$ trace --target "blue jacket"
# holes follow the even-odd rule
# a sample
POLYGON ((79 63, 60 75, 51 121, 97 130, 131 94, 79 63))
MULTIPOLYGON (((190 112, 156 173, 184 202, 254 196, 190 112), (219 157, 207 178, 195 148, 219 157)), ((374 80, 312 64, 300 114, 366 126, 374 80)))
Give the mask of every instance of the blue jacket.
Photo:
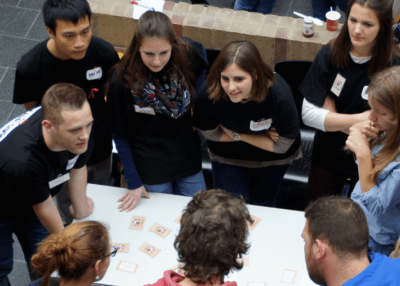
POLYGON ((400 259, 392 259, 384 255, 378 254, 380 253, 375 253, 372 261, 370 265, 363 271, 355 277, 349 280, 341 286, 396 286, 400 285, 400 259))
MULTIPOLYGON (((384 245, 394 245, 400 235, 400 153, 394 161, 393 161, 382 171, 377 180, 377 184, 367 192, 363 194, 361 194, 360 182, 357 183, 351 196, 352 199, 359 204, 364 211, 366 215, 369 227, 370 235, 377 243, 384 245)), ((371 152, 373 157, 377 154, 383 146, 373 146, 371 152)))

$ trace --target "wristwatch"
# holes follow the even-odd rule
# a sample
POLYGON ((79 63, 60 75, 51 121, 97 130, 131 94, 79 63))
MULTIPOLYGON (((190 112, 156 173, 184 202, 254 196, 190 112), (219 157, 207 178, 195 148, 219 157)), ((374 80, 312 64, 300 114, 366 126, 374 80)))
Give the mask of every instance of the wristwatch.
POLYGON ((231 138, 236 141, 239 141, 240 139, 240 134, 239 134, 235 132, 233 134, 232 132, 231 138))

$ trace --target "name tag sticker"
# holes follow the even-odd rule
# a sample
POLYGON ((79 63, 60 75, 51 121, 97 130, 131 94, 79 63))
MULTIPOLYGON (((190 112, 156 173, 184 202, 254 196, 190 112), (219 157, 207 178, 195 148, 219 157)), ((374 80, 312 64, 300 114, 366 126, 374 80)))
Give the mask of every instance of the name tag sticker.
POLYGON ((48 182, 49 186, 50 190, 51 189, 69 180, 70 179, 70 175, 71 174, 67 173, 63 175, 58 177, 57 178, 52 180, 48 182))
POLYGON ((333 93, 337 96, 339 97, 342 90, 346 81, 346 79, 342 76, 339 74, 337 74, 336 78, 332 86, 331 91, 333 93))
POLYGON ((155 112, 153 108, 149 107, 139 107, 138 105, 134 105, 135 111, 138 113, 148 114, 151 115, 155 115, 155 112))
POLYGON ((252 131, 256 131, 267 130, 271 127, 272 121, 271 117, 270 119, 262 119, 256 122, 252 120, 251 120, 250 124, 250 128, 252 131))
POLYGON ((73 158, 69 160, 68 161, 66 169, 67 171, 73 168, 79 156, 78 154, 77 156, 76 156, 73 158))
POLYGON ((364 86, 362 92, 362 94, 361 95, 364 100, 368 100, 369 95, 366 93, 366 92, 368 88, 368 86, 364 86))
POLYGON ((100 67, 95 67, 95 68, 88 70, 87 69, 86 76, 87 80, 96 80, 101 78, 102 76, 102 68, 100 67))

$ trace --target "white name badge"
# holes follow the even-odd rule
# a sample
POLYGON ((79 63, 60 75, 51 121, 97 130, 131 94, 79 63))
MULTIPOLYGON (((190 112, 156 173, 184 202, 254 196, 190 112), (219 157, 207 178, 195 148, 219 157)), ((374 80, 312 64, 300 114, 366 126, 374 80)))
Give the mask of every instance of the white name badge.
POLYGON ((49 186, 50 190, 51 189, 69 180, 70 179, 70 175, 71 174, 67 173, 63 175, 56 178, 57 179, 52 179, 54 180, 48 182, 49 186))
POLYGON ((134 105, 135 111, 138 113, 148 114, 151 115, 155 115, 155 112, 153 108, 149 107, 139 107, 138 105, 134 105))
POLYGON ((362 92, 362 94, 361 95, 364 100, 368 100, 369 95, 366 93, 366 92, 368 88, 368 86, 364 86, 362 92))
POLYGON ((87 80, 96 80, 101 78, 102 76, 102 68, 100 67, 96 67, 93 69, 87 70, 86 75, 87 80))
POLYGON ((255 122, 252 119, 250 123, 250 128, 252 131, 256 131, 267 130, 271 127, 272 121, 271 117, 270 119, 263 119, 259 121, 255 122))
POLYGON ((66 170, 69 170, 73 168, 77 160, 80 155, 78 155, 73 158, 69 160, 68 161, 67 165, 66 170))
POLYGON ((336 78, 332 86, 331 91, 333 93, 337 96, 339 97, 342 90, 346 81, 346 79, 342 76, 339 74, 337 74, 336 78))

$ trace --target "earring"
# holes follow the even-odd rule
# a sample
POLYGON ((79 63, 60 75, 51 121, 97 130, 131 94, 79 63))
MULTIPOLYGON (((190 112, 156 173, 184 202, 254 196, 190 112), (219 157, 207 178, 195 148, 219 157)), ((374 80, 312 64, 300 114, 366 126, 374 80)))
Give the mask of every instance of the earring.
POLYGON ((98 274, 97 276, 96 274, 95 281, 97 281, 101 280, 101 278, 98 274))

